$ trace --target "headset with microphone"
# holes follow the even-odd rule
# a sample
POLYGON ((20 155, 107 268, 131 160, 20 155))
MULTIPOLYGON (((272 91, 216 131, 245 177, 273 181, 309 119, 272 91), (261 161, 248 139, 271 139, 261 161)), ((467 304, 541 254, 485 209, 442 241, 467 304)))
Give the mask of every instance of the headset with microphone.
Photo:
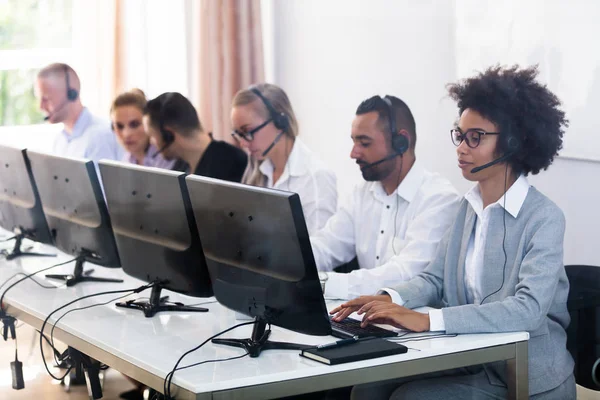
POLYGON ((392 153, 381 159, 372 163, 366 164, 361 167, 361 170, 371 168, 402 155, 409 149, 409 141, 407 137, 399 133, 396 126, 396 120, 393 106, 389 96, 385 95, 382 99, 386 105, 389 122, 389 127, 391 135, 391 143, 392 153))
POLYGON ((161 104, 158 117, 159 132, 160 132, 163 142, 163 146, 152 155, 153 159, 166 150, 170 146, 172 145, 175 140, 175 137, 172 131, 165 128, 164 124, 165 110, 172 96, 172 93, 167 93, 161 104))
POLYGON ((64 68, 66 88, 66 98, 58 108, 57 108, 51 113, 44 117, 44 121, 48 121, 57 113, 67 106, 69 102, 73 102, 77 99, 79 94, 78 91, 70 86, 70 81, 68 68, 65 64, 64 68))
POLYGON ((470 170, 471 173, 476 173, 480 171, 502 162, 507 161, 519 152, 521 148, 521 143, 519 139, 515 136, 510 134, 504 136, 501 136, 500 140, 504 140, 503 148, 505 149, 505 154, 502 156, 492 161, 481 166, 476 167, 470 170))
POLYGON ((277 143, 280 139, 285 133, 289 132, 290 126, 290 121, 288 116, 283 112, 278 112, 267 98, 255 87, 251 87, 250 89, 256 96, 260 98, 262 102, 268 110, 270 117, 275 127, 280 131, 273 141, 262 154, 262 157, 265 157, 277 143))
MULTIPOLYGON (((475 173, 504 161, 508 160, 517 154, 518 154, 522 147, 522 144, 520 139, 512 134, 508 133, 508 134, 500 136, 501 144, 500 148, 506 151, 504 155, 490 162, 478 167, 473 168, 470 172, 475 173)), ((488 298, 502 290, 505 282, 505 274, 507 258, 505 243, 507 231, 506 226, 506 201, 507 195, 508 165, 507 163, 505 170, 504 181, 503 208, 503 212, 502 216, 503 220, 503 231, 502 248, 504 256, 504 260, 502 276, 502 282, 499 288, 485 296, 480 302, 479 304, 483 304, 488 298)))

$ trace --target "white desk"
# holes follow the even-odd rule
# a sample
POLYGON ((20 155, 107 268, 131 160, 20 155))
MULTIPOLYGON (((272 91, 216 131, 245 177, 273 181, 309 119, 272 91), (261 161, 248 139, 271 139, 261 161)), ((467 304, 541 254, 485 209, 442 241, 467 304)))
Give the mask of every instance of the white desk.
MULTIPOLYGON (((528 398, 527 347, 528 333, 512 333, 469 335, 403 343, 412 350, 405 354, 333 366, 329 366, 300 357, 297 351, 264 351, 259 358, 245 358, 195 367, 175 373, 172 392, 180 399, 210 399, 273 398, 365 383, 459 367, 503 360, 508 360, 509 376, 513 377, 510 387, 510 397, 520 399, 528 398)), ((181 354, 199 344, 211 335, 243 321, 236 321, 234 313, 217 303, 203 305, 209 309, 209 313, 160 313, 152 318, 145 318, 140 311, 118 308, 111 304, 72 313, 62 319, 55 330, 55 338, 129 376, 162 392, 164 378, 181 354)), ((94 268, 96 276, 123 278, 125 283, 83 283, 71 288, 44 289, 27 279, 9 291, 5 299, 10 314, 38 329, 49 313, 69 301, 81 296, 102 291, 139 287, 143 282, 128 276, 120 269, 114 270, 86 264, 86 268, 94 268)), ((69 258, 63 254, 55 259, 28 258, 24 257, 9 262, 0 260, 0 284, 13 274, 21 271, 29 273, 69 258)), ((205 360, 234 357, 243 354, 243 350, 209 343, 183 360, 182 366, 205 360)), ((273 326, 272 340, 312 344, 326 343, 335 340, 332 336, 318 337, 299 334, 273 326)), ((168 292, 172 299, 193 305, 215 299, 191 298, 168 292)), ((243 326, 222 337, 250 337, 251 326, 243 326)), ((116 295, 108 295, 87 300, 74 306, 105 302, 116 295)), ((73 263, 47 271, 51 273, 72 272, 73 263)), ((135 296, 141 297, 150 295, 148 290, 135 296)), ((56 320, 62 313, 56 313, 51 321, 56 320)), ((49 327, 45 331, 49 336, 49 327)))

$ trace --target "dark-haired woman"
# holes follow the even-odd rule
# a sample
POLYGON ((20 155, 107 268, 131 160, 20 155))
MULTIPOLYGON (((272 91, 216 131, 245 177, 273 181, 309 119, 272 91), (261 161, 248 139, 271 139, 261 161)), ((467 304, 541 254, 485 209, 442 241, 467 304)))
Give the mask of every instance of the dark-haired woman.
MULTIPOLYGON (((449 94, 458 104, 460 119, 457 127, 451 130, 452 139, 457 148, 458 165, 466 179, 477 183, 463 199, 455 221, 438 247, 437 256, 421 274, 393 289, 383 289, 377 296, 365 296, 346 303, 332 311, 340 319, 355 311, 363 315, 363 323, 387 323, 414 331, 444 331, 449 334, 463 334, 520 331, 528 331, 529 392, 531 399, 574 399, 576 395, 572 358, 566 348, 566 328, 570 322, 566 305, 569 287, 563 264, 563 244, 565 221, 562 211, 550 200, 527 182, 526 176, 547 168, 561 148, 564 129, 568 124, 557 97, 536 80, 537 68, 515 68, 493 67, 476 76, 449 86, 449 94), (415 307, 440 305, 444 308, 424 314, 413 311, 415 307)), ((353 390, 353 398, 434 399, 505 399, 508 393, 505 361, 357 387, 353 390)))

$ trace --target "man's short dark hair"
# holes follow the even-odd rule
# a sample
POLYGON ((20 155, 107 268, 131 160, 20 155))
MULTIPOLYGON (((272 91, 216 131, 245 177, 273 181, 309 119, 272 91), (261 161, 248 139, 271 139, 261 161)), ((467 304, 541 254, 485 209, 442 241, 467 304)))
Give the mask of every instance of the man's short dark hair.
MULTIPOLYGON (((396 128, 398 131, 403 129, 408 132, 410 142, 409 147, 414 150, 416 143, 416 126, 414 118, 411 111, 404 101, 396 97, 387 95, 387 97, 391 102, 396 122, 396 128)), ((378 124, 381 130, 390 134, 389 138, 391 142, 391 135, 388 106, 381 96, 377 95, 363 101, 358 107, 356 111, 356 115, 361 115, 373 112, 378 112, 378 124)))
POLYGON ((190 101, 184 96, 176 92, 166 92, 147 102, 144 114, 148 116, 152 125, 158 128, 161 128, 161 121, 163 127, 168 126, 175 130, 183 136, 190 136, 197 131, 202 131, 202 127, 196 110, 190 101))
MULTIPOLYGON (((497 125, 501 136, 512 135, 521 142, 520 150, 507 161, 515 173, 536 174, 549 166, 562 147, 564 131, 568 124, 565 114, 560 108, 561 102, 545 85, 535 81, 538 74, 537 66, 522 68, 516 65, 509 68, 497 66, 491 67, 475 76, 448 86, 449 96, 456 101, 459 109, 459 116, 467 109, 472 109, 485 118, 497 125)), ((502 154, 506 152, 506 140, 498 140, 497 153, 502 154)))

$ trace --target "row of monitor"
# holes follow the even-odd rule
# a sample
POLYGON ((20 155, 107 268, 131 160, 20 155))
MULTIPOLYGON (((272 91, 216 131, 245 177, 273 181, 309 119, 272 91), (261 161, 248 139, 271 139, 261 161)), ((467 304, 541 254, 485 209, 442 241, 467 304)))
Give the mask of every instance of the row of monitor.
POLYGON ((196 297, 210 297, 214 294, 221 304, 257 319, 252 338, 240 341, 239 345, 258 354, 268 338, 267 324, 275 324, 298 332, 315 335, 331 335, 331 328, 326 309, 299 197, 294 193, 255 187, 172 171, 102 160, 99 164, 101 182, 92 161, 66 158, 0 145, 0 226, 15 233, 17 243, 9 258, 24 254, 19 247, 23 238, 54 245, 62 251, 77 257, 74 273, 69 276, 51 275, 47 277, 65 279, 69 286, 85 280, 116 281, 92 276, 82 270, 84 261, 111 268, 122 268, 127 274, 154 284, 149 302, 125 302, 120 306, 140 309, 149 317, 162 310, 206 311, 165 302, 160 293, 163 288, 196 297))

